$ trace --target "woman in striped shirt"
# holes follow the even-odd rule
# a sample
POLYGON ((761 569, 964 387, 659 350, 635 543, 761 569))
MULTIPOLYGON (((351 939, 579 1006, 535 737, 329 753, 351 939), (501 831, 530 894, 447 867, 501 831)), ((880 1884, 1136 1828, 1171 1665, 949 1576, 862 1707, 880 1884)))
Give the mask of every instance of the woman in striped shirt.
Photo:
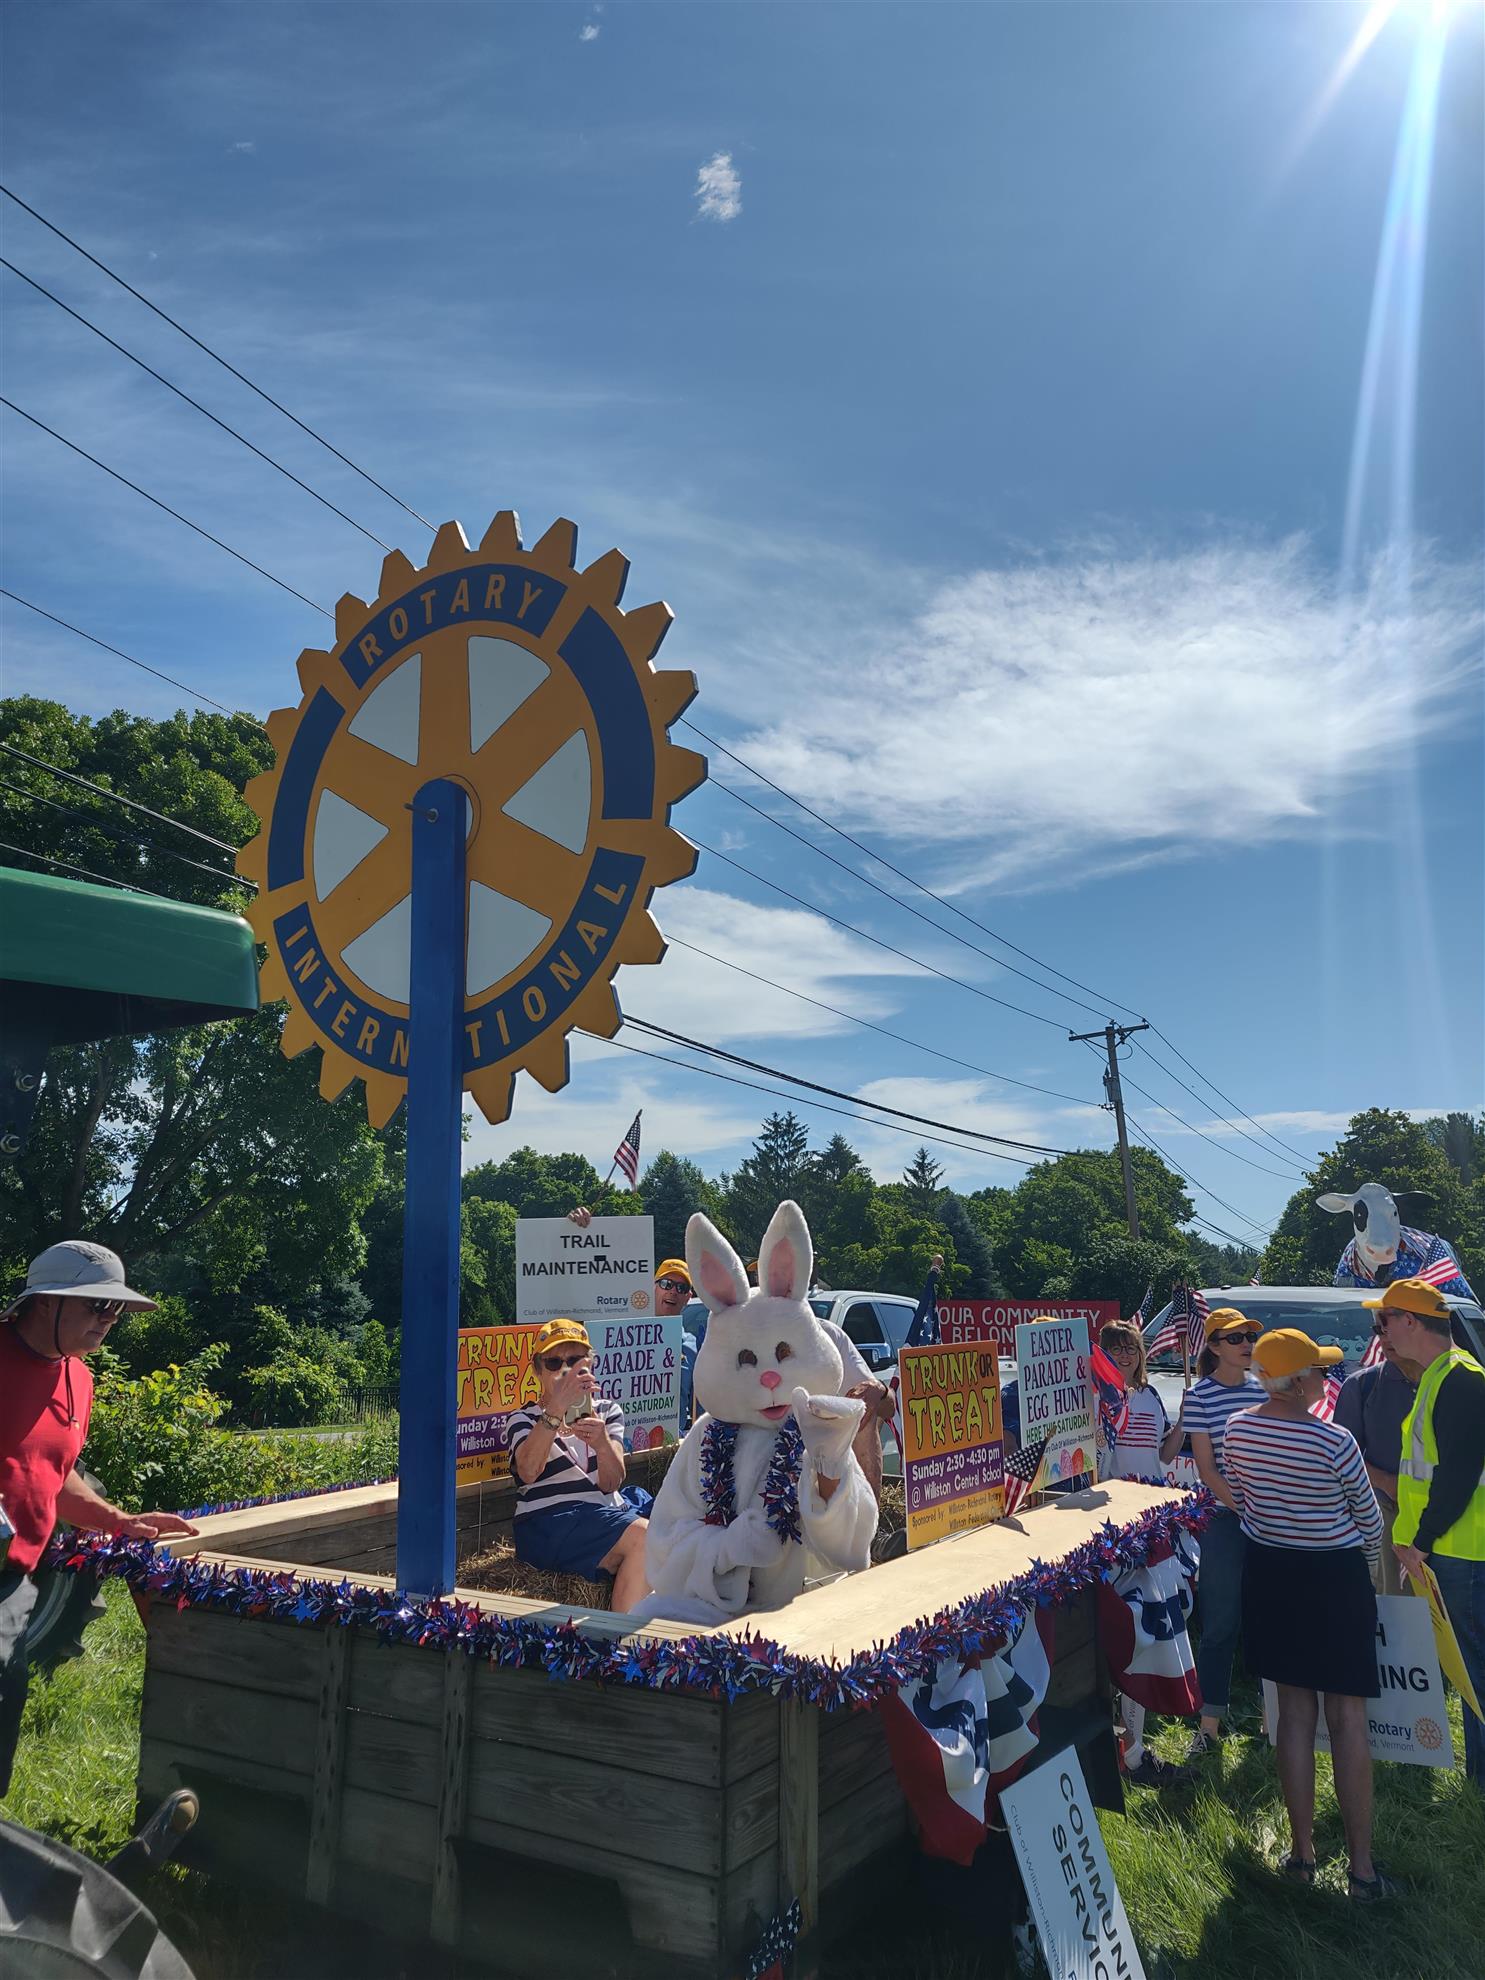
POLYGON ((644 1560, 647 1522, 620 1493, 626 1475, 622 1409, 617 1402, 597 1395, 587 1329, 571 1318, 555 1318, 538 1330, 531 1357, 542 1391, 537 1405, 513 1411, 508 1421, 507 1446, 518 1495, 513 1530, 517 1558, 544 1571, 577 1575, 592 1581, 613 1577, 612 1608, 621 1612, 630 1610, 649 1589, 644 1560))
POLYGON ((1393 1894, 1371 1859, 1372 1769, 1366 1701, 1379 1695, 1376 1649, 1377 1612, 1369 1565, 1380 1551, 1383 1521, 1358 1447, 1350 1431, 1309 1414, 1324 1392, 1324 1370, 1343 1361, 1340 1348, 1322 1348, 1298 1329, 1277 1329, 1262 1337, 1253 1354, 1267 1399, 1257 1409, 1234 1416, 1225 1430, 1224 1468, 1248 1542, 1243 1578, 1243 1643, 1249 1671, 1277 1685, 1277 1763, 1293 1840, 1284 1873, 1304 1884, 1314 1883, 1315 1735, 1322 1693, 1333 1758, 1334 1781, 1349 1850, 1349 1893, 1357 1901, 1371 1902, 1393 1894))
POLYGON ((1199 1476, 1218 1502, 1202 1538, 1198 1585, 1200 1628, 1196 1659, 1197 1677, 1204 1701, 1201 1719, 1186 1756, 1191 1761, 1215 1746, 1221 1738, 1221 1721, 1228 1711, 1233 1661, 1241 1630, 1243 1565, 1247 1544, 1234 1497, 1223 1470, 1224 1434, 1233 1416, 1262 1402, 1262 1391, 1250 1371, 1254 1349, 1263 1329, 1236 1309, 1218 1307, 1207 1313, 1198 1380, 1186 1395, 1182 1413, 1199 1476))

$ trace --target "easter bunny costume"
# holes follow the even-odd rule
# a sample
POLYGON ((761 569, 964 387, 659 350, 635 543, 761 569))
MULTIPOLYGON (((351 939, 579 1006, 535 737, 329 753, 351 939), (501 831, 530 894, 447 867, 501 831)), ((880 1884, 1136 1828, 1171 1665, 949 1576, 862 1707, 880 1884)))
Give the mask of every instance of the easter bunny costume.
POLYGON ((780 1204, 759 1247, 759 1288, 751 1290, 737 1253, 699 1212, 687 1223, 686 1256, 692 1280, 712 1315, 695 1367, 695 1393, 704 1412, 685 1437, 655 1501, 647 1534, 646 1568, 654 1590, 635 1613, 685 1622, 719 1623, 750 1610, 777 1607, 801 1592, 806 1576, 867 1567, 877 1521, 876 1502, 851 1448, 864 1405, 842 1395, 843 1369, 839 1353, 806 1301, 813 1261, 808 1227, 796 1203, 780 1204))

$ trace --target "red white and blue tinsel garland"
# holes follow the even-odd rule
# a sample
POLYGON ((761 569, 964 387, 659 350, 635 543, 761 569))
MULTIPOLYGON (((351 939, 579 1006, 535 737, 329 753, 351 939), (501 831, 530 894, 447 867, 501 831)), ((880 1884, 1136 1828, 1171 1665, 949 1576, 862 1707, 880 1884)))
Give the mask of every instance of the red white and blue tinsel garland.
POLYGON ((780 1980, 795 1950, 802 1926, 802 1912, 799 1900, 795 1898, 788 1908, 771 1919, 749 1961, 744 1974, 745 1980, 780 1980))
POLYGON ((176 1558, 166 1547, 99 1534, 76 1533, 54 1544, 46 1565, 122 1578, 134 1593, 163 1603, 291 1624, 357 1626, 384 1643, 463 1651, 503 1666, 544 1669, 549 1676, 729 1698, 760 1690, 830 1710, 870 1707, 929 1673, 950 1653, 966 1659, 994 1652, 1020 1628, 1019 1603, 1041 1608, 1063 1606, 1088 1589, 1111 1583, 1173 1546, 1180 1531, 1201 1532, 1214 1506, 1204 1490, 1122 1526, 1106 1523, 1100 1533, 1055 1563, 1032 1562, 1025 1573, 902 1630, 842 1665, 792 1653, 758 1634, 618 1640, 586 1636, 575 1624, 499 1614, 451 1598, 417 1601, 398 1591, 176 1558))
MULTIPOLYGON (((762 1490, 767 1524, 783 1542, 801 1542, 798 1487, 804 1447, 802 1435, 793 1416, 786 1418, 777 1433, 762 1490)), ((703 1523, 716 1527, 729 1527, 737 1517, 733 1459, 739 1426, 712 1418, 703 1432, 700 1460, 700 1490, 708 1508, 703 1523)))

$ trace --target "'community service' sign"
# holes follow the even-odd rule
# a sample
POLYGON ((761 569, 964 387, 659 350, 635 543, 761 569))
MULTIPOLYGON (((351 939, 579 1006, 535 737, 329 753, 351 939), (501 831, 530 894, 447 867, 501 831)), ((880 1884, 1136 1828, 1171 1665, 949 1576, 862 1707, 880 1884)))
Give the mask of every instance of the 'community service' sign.
POLYGON ((1002 1805, 1049 1973, 1056 1980, 1145 1980, 1145 1973, 1099 1831, 1096 1815, 1074 1748, 1068 1748, 1001 1793, 1002 1805))

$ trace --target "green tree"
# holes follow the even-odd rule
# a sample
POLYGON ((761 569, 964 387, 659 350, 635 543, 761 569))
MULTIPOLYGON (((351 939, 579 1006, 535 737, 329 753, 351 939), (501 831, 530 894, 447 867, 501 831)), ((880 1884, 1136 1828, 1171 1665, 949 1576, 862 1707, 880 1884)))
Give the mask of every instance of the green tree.
POLYGON ((920 1144, 903 1176, 903 1186, 907 1190, 910 1205, 920 1216, 929 1217, 934 1215, 942 1188, 943 1166, 930 1156, 926 1146, 920 1144))
POLYGON ((1265 1283, 1329 1284, 1352 1228, 1349 1219, 1320 1210, 1316 1198, 1327 1192, 1351 1193, 1369 1180, 1381 1183, 1397 1196, 1405 1223, 1442 1235, 1451 1245, 1477 1291, 1485 1284, 1485 1202, 1479 1182, 1467 1186, 1434 1137, 1402 1111, 1374 1108, 1354 1116, 1341 1140, 1321 1157, 1306 1184, 1290 1198, 1262 1258, 1262 1273, 1265 1283))
POLYGON ((1431 1144, 1439 1148, 1464 1184, 1469 1185, 1485 1176, 1485 1113, 1477 1120, 1468 1113, 1458 1111, 1422 1122, 1422 1131, 1431 1144))
MULTIPOLYGON (((1084 1150, 1032 1166, 1014 1191, 993 1194, 983 1213, 992 1222, 996 1271, 1012 1295, 1019 1297, 1058 1297, 1073 1282, 1080 1261, 1090 1257, 1094 1238, 1102 1232, 1127 1235, 1122 1175, 1118 1152, 1084 1150)), ((1186 1251, 1183 1227, 1195 1209, 1180 1178, 1151 1150, 1137 1147, 1132 1154, 1136 1198, 1144 1239, 1172 1250, 1186 1251)))
POLYGON ((642 1176, 639 1193, 644 1212, 654 1219, 655 1264, 668 1257, 684 1257, 686 1224, 693 1213, 700 1210, 714 1221, 722 1214, 718 1193, 696 1163, 679 1157, 669 1150, 660 1150, 642 1176))
POLYGON ((572 1153, 542 1155, 525 1145, 498 1162, 488 1161, 474 1166, 464 1173, 462 1188, 465 1199, 477 1198, 509 1204, 518 1217, 559 1217, 581 1204, 602 1215, 640 1214, 642 1206, 634 1192, 606 1185, 587 1158, 572 1153))
POLYGON ((971 1215, 964 1199, 950 1190, 942 1194, 937 1213, 937 1220, 950 1238, 954 1254, 967 1275, 963 1283, 952 1289, 962 1296, 984 1298, 994 1294, 993 1253, 979 1226, 971 1215))
POLYGON ((732 1241, 745 1258, 754 1254, 776 1206, 785 1199, 797 1200, 809 1177, 808 1133, 803 1123, 791 1112, 767 1116, 751 1153, 731 1175, 724 1174, 720 1182, 724 1222, 732 1241))
POLYGON ((505 1201, 468 1194, 462 1205, 460 1273, 461 1323, 467 1327, 514 1323, 516 1316, 516 1209, 505 1201))

